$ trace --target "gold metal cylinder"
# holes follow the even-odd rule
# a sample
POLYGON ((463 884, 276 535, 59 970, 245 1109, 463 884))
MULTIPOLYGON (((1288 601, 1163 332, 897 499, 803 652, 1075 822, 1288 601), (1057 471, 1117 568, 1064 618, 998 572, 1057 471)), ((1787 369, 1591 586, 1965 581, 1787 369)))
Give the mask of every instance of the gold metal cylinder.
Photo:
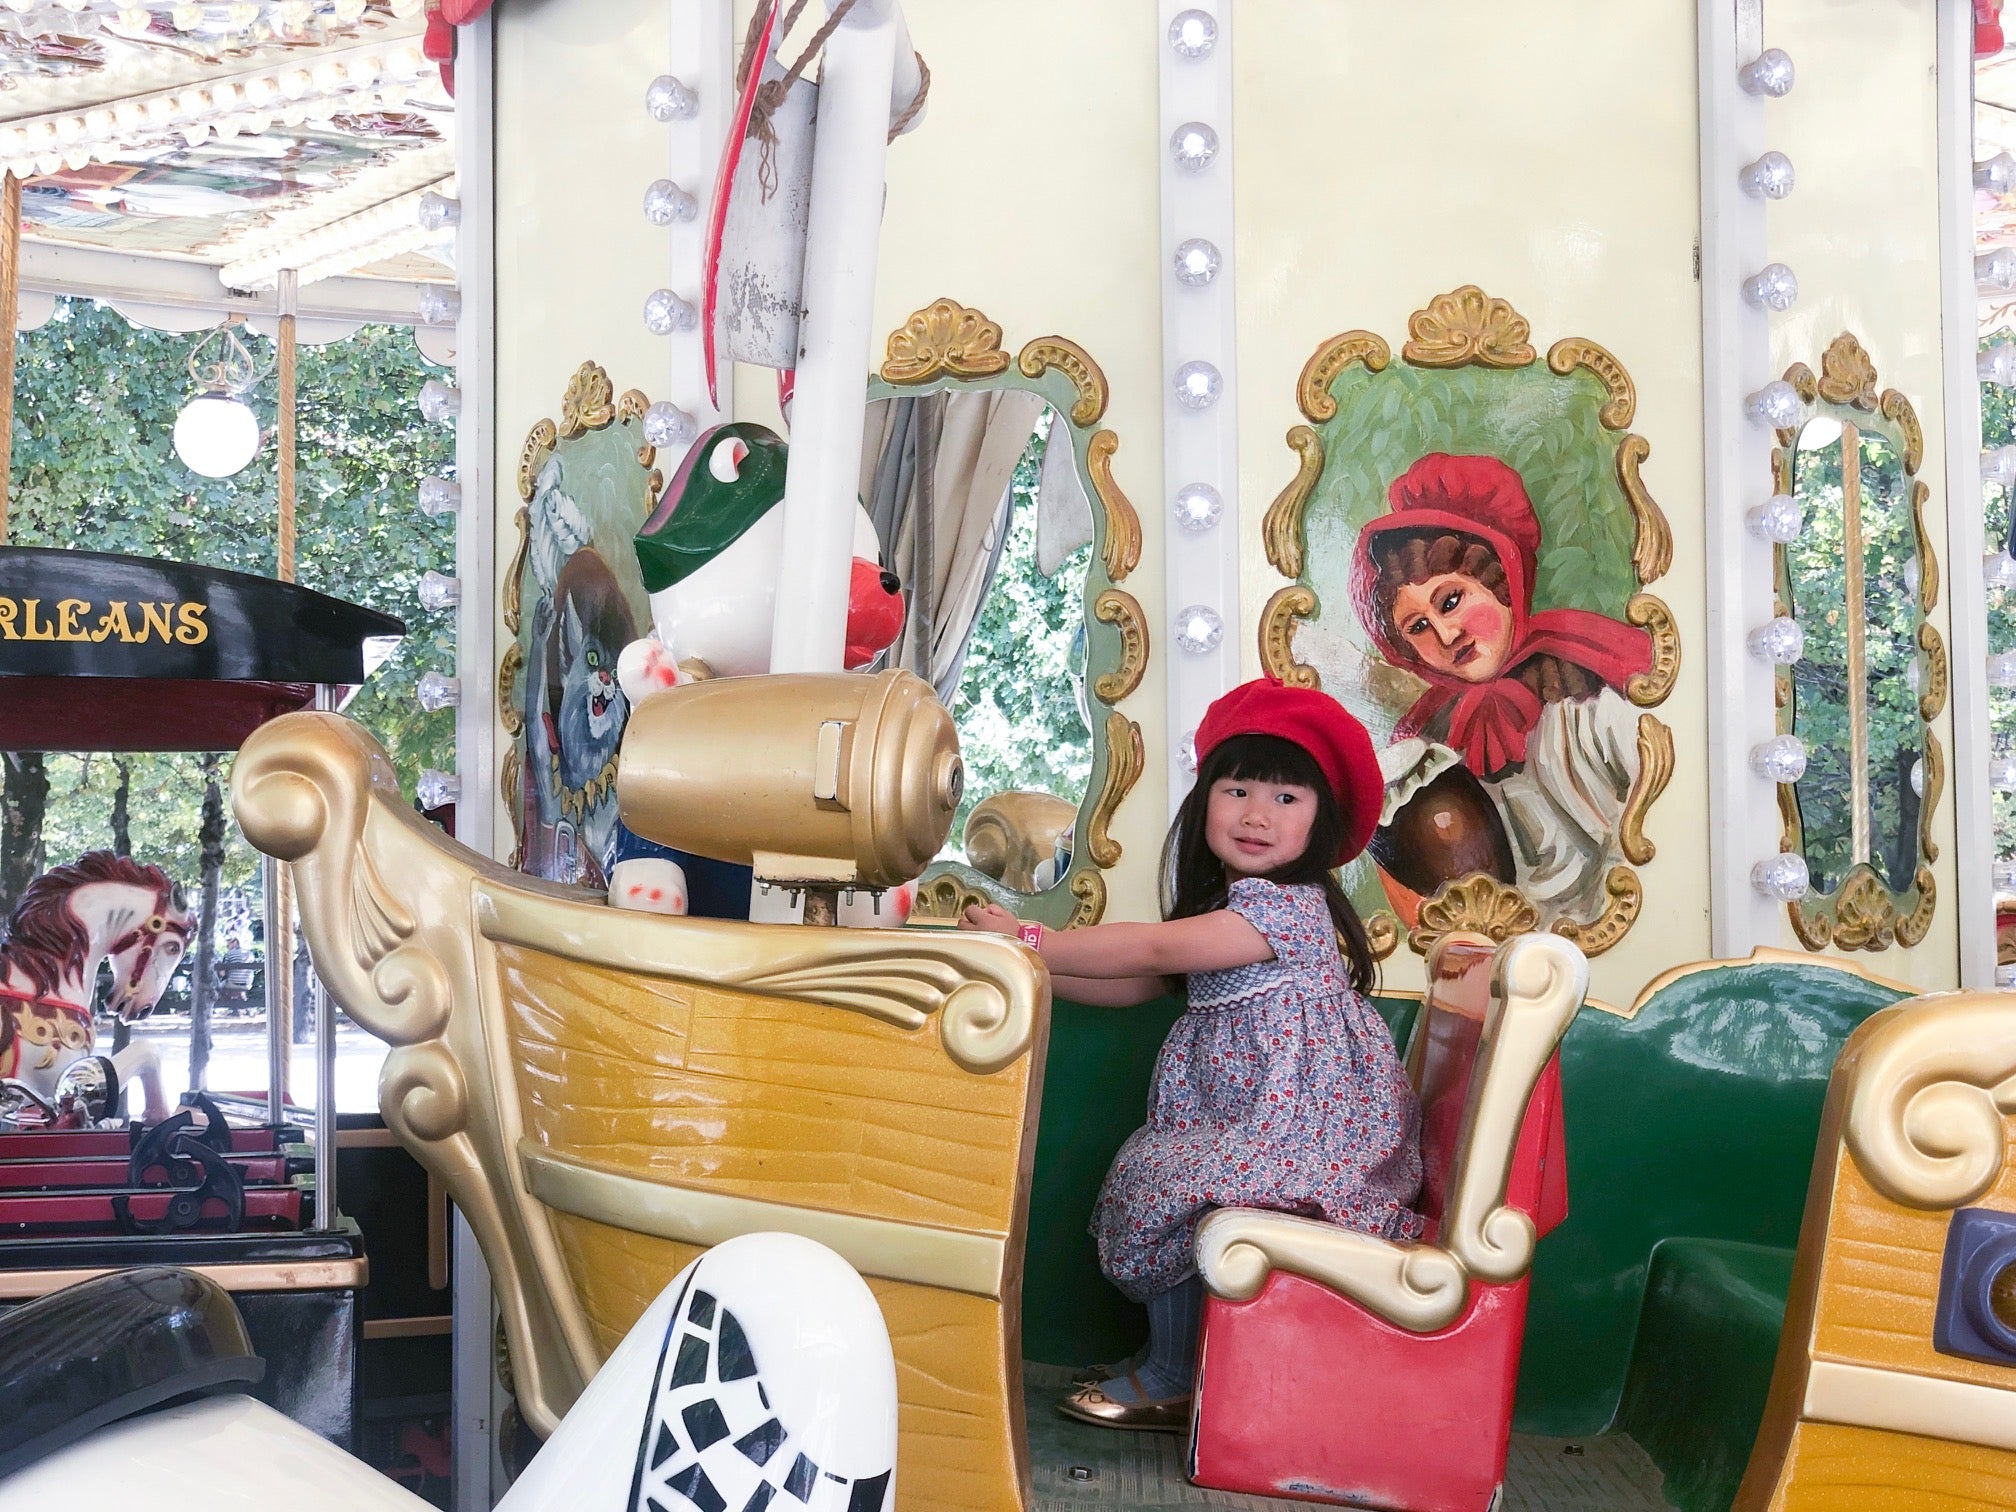
POLYGON ((698 855, 751 865, 762 880, 886 888, 915 878, 941 849, 963 789, 963 770, 953 721, 927 684, 909 672, 894 669, 869 678, 854 674, 787 674, 700 681, 653 694, 633 710, 623 740, 617 785, 621 819, 640 836, 698 855))

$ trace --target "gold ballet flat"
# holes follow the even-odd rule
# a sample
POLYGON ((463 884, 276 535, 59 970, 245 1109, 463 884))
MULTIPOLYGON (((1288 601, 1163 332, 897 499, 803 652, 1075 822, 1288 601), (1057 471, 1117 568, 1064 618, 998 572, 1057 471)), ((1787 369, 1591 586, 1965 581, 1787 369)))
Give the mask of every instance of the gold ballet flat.
MULTIPOLYGON (((1100 1386, 1087 1384, 1071 1392, 1058 1403, 1057 1410, 1064 1416, 1099 1426, 1134 1431, 1181 1433, 1189 1429, 1193 1398, 1187 1396, 1122 1403, 1110 1398, 1100 1386)), ((1126 1378, 1138 1397, 1145 1396, 1137 1376, 1131 1370, 1126 1378)))

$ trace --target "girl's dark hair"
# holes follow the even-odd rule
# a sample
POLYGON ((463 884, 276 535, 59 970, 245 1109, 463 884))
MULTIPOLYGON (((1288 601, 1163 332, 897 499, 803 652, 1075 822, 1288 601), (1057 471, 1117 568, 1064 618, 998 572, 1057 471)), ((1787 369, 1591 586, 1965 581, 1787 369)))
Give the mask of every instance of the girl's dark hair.
POLYGON ((1309 753, 1294 742, 1275 736, 1250 734, 1229 737, 1209 752, 1170 829, 1163 856, 1162 908, 1166 919, 1198 916, 1227 906, 1230 883, 1225 866, 1206 843, 1205 822, 1212 785, 1228 779, 1306 786, 1316 793, 1316 811, 1304 855, 1268 874, 1266 879, 1281 884, 1319 884, 1340 940, 1352 987, 1360 993, 1370 993, 1376 984, 1376 965, 1363 925, 1331 870, 1344 838, 1344 820, 1328 780, 1309 753))

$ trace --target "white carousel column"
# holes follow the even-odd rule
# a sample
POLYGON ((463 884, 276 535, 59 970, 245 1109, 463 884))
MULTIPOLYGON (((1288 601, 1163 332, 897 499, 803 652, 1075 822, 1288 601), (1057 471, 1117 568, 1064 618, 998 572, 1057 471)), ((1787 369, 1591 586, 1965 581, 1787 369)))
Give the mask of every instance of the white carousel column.
POLYGON ((1164 526, 1167 707, 1167 792, 1172 815, 1187 794, 1194 776, 1193 734, 1210 703, 1240 681, 1241 633, 1236 385, 1231 31, 1233 6, 1226 0, 1159 0, 1155 41, 1160 60, 1164 491, 1170 515, 1164 526))
POLYGON ((1971 6, 1942 6, 1937 17, 1937 117, 1940 184, 1947 544, 1952 724, 1950 792, 1954 803, 1960 986, 1974 991, 1995 987, 1994 846, 1993 797, 1988 771, 1991 752, 1985 581, 1974 565, 1984 560, 1986 545, 1981 493, 1980 408, 1976 353, 1980 301, 1974 261, 1973 104, 1973 19, 1971 6))
POLYGON ((1752 769, 1750 752, 1777 734, 1773 665, 1748 649, 1749 632, 1772 618, 1772 550, 1745 528, 1746 512, 1771 494, 1773 432, 1746 414, 1746 398, 1772 381, 1768 314, 1745 298, 1743 284, 1768 264, 1766 200, 1745 188, 1745 171, 1768 151, 1766 95, 1748 93, 1738 74, 1763 51, 1760 0, 1737 0, 1737 4, 1703 5, 1699 17, 1701 269, 1708 635, 1709 812, 1707 827, 1711 891, 1711 949, 1718 958, 1738 957, 1781 937, 1784 904, 1761 894, 1752 884, 1752 867, 1775 853, 1781 828, 1775 784, 1752 769))
POLYGON ((844 661, 846 611, 868 374, 871 364, 875 272, 884 192, 887 135, 892 117, 915 98, 921 79, 897 0, 859 0, 826 42, 821 63, 812 195, 806 241, 801 324, 784 511, 785 557, 779 562, 771 666, 773 672, 839 671, 844 661))

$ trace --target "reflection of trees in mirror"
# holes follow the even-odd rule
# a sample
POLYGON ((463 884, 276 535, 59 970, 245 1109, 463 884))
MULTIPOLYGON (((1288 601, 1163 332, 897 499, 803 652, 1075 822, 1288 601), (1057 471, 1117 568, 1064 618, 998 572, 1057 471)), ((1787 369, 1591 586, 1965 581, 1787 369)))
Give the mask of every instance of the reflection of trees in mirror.
MULTIPOLYGON (((1869 771, 1869 859, 1893 890, 1905 890, 1915 874, 1919 796, 1911 781, 1923 746, 1911 668, 1917 660, 1915 576, 1909 570, 1916 552, 1909 489, 1897 451, 1888 437, 1864 430, 1858 447, 1869 771)), ((1795 492, 1805 513, 1801 535, 1785 549, 1794 610, 1806 634, 1805 657, 1793 668, 1795 728, 1808 747, 1808 767, 1796 789, 1805 854, 1816 892, 1832 891, 1854 862, 1846 572, 1842 570, 1849 544, 1843 510, 1842 452, 1839 443, 1795 453, 1795 492)))
MULTIPOLYGON (((69 547, 184 560, 269 575, 276 564, 277 455, 269 440, 250 466, 233 478, 215 481, 191 473, 172 452, 171 428, 189 393, 184 364, 193 337, 134 327, 107 306, 63 299, 49 323, 19 336, 9 542, 13 544, 69 547)), ((413 696, 421 672, 454 669, 453 611, 427 612, 417 603, 417 584, 427 569, 454 572, 454 522, 428 519, 414 507, 418 480, 452 468, 454 432, 421 422, 415 400, 422 382, 442 372, 424 361, 404 327, 367 327, 340 342, 299 350, 298 580, 309 587, 399 616, 411 627, 400 647, 347 709, 384 743, 408 792, 423 767, 453 768, 453 711, 425 714, 413 696)), ((199 872, 201 757, 171 754, 132 756, 129 806, 132 853, 193 887, 199 872)), ((51 756, 44 763, 50 786, 39 838, 47 864, 112 843, 111 815, 120 776, 112 759, 51 756)), ((225 889, 245 889, 255 918, 261 908, 257 857, 229 825, 221 874, 225 889)), ((277 406, 277 377, 270 374, 244 397, 269 427, 277 406)), ((272 348, 249 334, 245 338, 264 361, 272 348)))
MULTIPOLYGON (((1991 382, 1979 384, 1983 449, 2016 444, 2016 391, 1991 382)), ((1991 653, 2016 649, 2016 591, 1990 589, 1987 595, 1987 647, 1991 653)), ((2009 544, 2012 531, 2010 489, 1984 482, 1982 497, 1986 541, 1991 551, 2009 544)), ((1997 862, 2016 861, 2016 792, 1992 792, 1994 854, 1997 862)), ((2016 691, 1989 689, 1991 742, 1998 752, 2016 751, 2016 691)), ((2007 339, 2008 331, 1992 332, 1993 340, 2007 339)), ((1983 337, 1979 346, 1985 350, 1991 338, 1983 337)))
MULTIPOLYGON (((1088 545, 1067 557, 1054 577, 1045 577, 1037 567, 1035 551, 1038 482, 1054 412, 1047 412, 1010 478, 1008 538, 979 616, 951 708, 966 769, 965 796, 954 819, 944 854, 964 861, 961 841, 966 820, 977 801, 1006 790, 1041 790, 1063 797, 1076 807, 1082 799, 1092 768, 1092 740, 1081 713, 1080 696, 1084 664, 1084 583, 1092 548, 1088 545)), ((1069 435, 1058 435, 1056 444, 1069 445, 1069 435)))

